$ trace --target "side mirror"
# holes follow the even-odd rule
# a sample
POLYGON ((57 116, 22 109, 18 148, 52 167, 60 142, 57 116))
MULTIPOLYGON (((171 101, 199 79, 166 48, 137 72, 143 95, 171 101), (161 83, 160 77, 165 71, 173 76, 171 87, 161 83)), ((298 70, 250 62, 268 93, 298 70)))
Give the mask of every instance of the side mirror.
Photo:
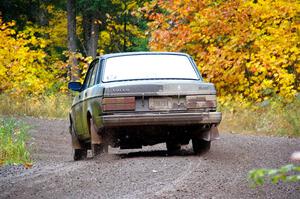
POLYGON ((68 85, 68 89, 75 91, 79 91, 77 92, 81 91, 82 85, 80 82, 69 82, 68 85))

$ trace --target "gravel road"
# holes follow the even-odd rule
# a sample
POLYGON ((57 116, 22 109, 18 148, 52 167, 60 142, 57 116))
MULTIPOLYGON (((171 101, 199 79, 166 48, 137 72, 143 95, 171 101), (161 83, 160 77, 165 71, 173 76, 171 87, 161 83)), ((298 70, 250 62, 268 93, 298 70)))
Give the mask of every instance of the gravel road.
POLYGON ((146 147, 141 150, 121 150, 109 148, 109 154, 102 155, 94 159, 90 158, 84 161, 73 162, 71 153, 70 138, 68 132, 68 123, 64 120, 49 120, 30 118, 22 119, 33 127, 30 133, 33 137, 32 141, 34 165, 31 169, 25 169, 20 166, 8 166, 0 168, 0 198, 136 198, 247 198, 300 198, 300 183, 273 185, 269 184, 256 188, 250 188, 247 178, 248 171, 254 168, 266 167, 270 168, 277 167, 290 163, 289 158, 292 152, 300 149, 300 139, 290 139, 286 138, 250 136, 221 133, 221 139, 212 143, 211 152, 201 156, 193 155, 191 144, 183 147, 180 153, 173 156, 167 156, 165 145, 161 144, 150 147, 146 147))

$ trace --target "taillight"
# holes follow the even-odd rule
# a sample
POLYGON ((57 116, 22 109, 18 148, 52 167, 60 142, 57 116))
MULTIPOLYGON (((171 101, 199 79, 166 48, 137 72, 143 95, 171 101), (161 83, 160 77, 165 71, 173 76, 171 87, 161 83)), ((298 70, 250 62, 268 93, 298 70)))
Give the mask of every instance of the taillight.
POLYGON ((102 110, 105 111, 114 111, 131 110, 135 110, 135 97, 119 97, 117 98, 104 98, 102 102, 102 110))
POLYGON ((215 108, 216 106, 216 96, 214 95, 197 95, 193 96, 186 96, 186 99, 187 109, 193 109, 210 108, 215 108))

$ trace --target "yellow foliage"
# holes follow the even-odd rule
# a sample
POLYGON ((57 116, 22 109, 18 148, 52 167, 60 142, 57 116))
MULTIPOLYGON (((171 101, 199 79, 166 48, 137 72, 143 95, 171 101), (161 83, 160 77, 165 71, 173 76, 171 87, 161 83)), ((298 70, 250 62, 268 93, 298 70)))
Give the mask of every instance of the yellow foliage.
POLYGON ((57 62, 54 64, 48 61, 49 58, 44 49, 49 43, 45 38, 35 36, 39 33, 35 27, 28 25, 24 31, 17 33, 13 28, 15 22, 3 23, 1 17, 0 19, 0 77, 1 80, 0 91, 9 93, 15 96, 26 94, 37 95, 45 92, 46 89, 49 89, 60 81, 61 73, 63 72, 64 66, 63 62, 57 62))
POLYGON ((54 9, 54 6, 48 6, 47 8, 50 15, 52 15, 52 16, 49 21, 49 26, 45 27, 44 28, 47 33, 48 35, 49 33, 49 39, 54 46, 67 47, 67 14, 65 11, 54 9))

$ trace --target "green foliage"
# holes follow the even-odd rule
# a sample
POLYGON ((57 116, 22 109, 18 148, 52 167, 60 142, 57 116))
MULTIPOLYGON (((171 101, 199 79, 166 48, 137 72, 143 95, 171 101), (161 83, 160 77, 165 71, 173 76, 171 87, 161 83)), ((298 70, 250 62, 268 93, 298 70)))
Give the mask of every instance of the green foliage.
MULTIPOLYGON (((48 45, 45 50, 50 56, 48 57, 49 61, 54 62, 64 61, 65 57, 63 56, 63 52, 67 50, 67 15, 66 11, 58 9, 51 5, 50 5, 45 8, 47 11, 50 17, 48 26, 43 26, 38 28, 39 32, 43 32, 43 34, 44 38, 48 40, 48 45)), ((62 64, 64 63, 59 63, 62 64)))
POLYGON ((274 184, 278 184, 280 182, 295 182, 300 181, 300 166, 297 166, 292 164, 288 164, 278 169, 256 169, 252 170, 248 173, 248 177, 251 182, 252 182, 253 186, 261 185, 265 184, 266 181, 269 180, 274 184))
POLYGON ((35 19, 38 9, 38 4, 37 0, 27 1, 29 0, 12 0, 8 1, 2 0, 0 2, 0 9, 3 13, 4 15, 3 17, 6 22, 14 20, 18 22, 17 23, 20 29, 21 29, 26 25, 27 21, 35 21, 35 19))
POLYGON ((140 8, 146 0, 135 1, 131 1, 113 0, 109 9, 105 11, 106 12, 106 20, 105 22, 106 26, 105 30, 102 30, 100 35, 101 35, 99 42, 99 54, 106 53, 118 52, 131 51, 148 51, 148 39, 145 34, 147 27, 147 23, 144 17, 140 8))
POLYGON ((0 118, 0 166, 4 165, 19 164, 24 164, 24 166, 29 166, 31 165, 31 161, 29 152, 27 148, 26 142, 28 141, 28 133, 27 133, 29 128, 23 123, 12 118, 0 118))

